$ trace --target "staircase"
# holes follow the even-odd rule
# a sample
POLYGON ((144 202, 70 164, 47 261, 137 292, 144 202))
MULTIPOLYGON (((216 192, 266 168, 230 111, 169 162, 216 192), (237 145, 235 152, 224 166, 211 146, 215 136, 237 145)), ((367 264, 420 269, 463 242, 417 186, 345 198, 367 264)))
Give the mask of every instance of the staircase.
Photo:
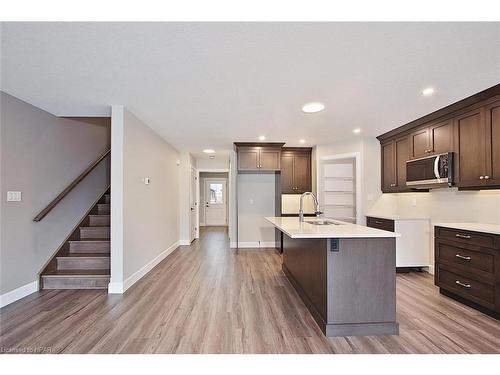
POLYGON ((111 197, 108 190, 99 200, 61 248, 41 274, 41 289, 107 289, 110 278, 110 207, 111 197))

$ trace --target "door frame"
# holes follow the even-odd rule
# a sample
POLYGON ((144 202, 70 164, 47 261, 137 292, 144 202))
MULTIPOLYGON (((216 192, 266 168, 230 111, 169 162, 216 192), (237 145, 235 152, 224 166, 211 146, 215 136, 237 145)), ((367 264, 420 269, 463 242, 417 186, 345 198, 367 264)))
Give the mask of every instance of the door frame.
POLYGON ((347 153, 323 156, 317 160, 316 171, 316 185, 318 200, 320 197, 320 193, 319 195, 321 184, 320 178, 321 174, 320 167, 321 162, 326 161, 348 159, 354 159, 356 164, 355 166, 356 172, 356 224, 360 224, 363 225, 362 189, 362 180, 363 172, 362 174, 361 152, 353 152, 351 153, 347 153))
MULTIPOLYGON (((224 181, 225 183, 225 203, 226 207, 225 218, 225 224, 223 225, 212 225, 215 226, 228 226, 229 206, 229 200, 228 189, 229 185, 228 181, 228 177, 216 178, 209 177, 204 179, 204 192, 206 195, 206 190, 207 182, 214 181, 224 181)), ((206 210, 204 210, 204 226, 209 226, 206 222, 206 210)), ((200 192, 200 208, 201 206, 201 190, 200 192)), ((202 204, 205 205, 205 203, 202 204)))
POLYGON ((199 209, 200 201, 199 196, 200 198, 199 191, 199 171, 193 166, 191 166, 190 175, 190 189, 189 193, 190 199, 190 210, 191 208, 191 203, 194 203, 195 209, 195 213, 194 224, 196 225, 195 230, 195 235, 193 240, 191 237, 191 231, 193 224, 191 210, 189 213, 189 241, 191 242, 194 240, 199 238, 199 209), (196 182, 194 188, 194 202, 191 202, 192 177, 191 176, 194 171, 196 182))
POLYGON ((226 220, 229 229, 229 223, 230 201, 230 177, 231 173, 229 168, 198 168, 197 171, 197 198, 198 202, 197 219, 197 239, 199 238, 200 218, 199 209, 201 200, 200 179, 200 173, 203 172, 215 172, 215 173, 219 172, 228 173, 226 188, 227 200, 227 216, 226 220))

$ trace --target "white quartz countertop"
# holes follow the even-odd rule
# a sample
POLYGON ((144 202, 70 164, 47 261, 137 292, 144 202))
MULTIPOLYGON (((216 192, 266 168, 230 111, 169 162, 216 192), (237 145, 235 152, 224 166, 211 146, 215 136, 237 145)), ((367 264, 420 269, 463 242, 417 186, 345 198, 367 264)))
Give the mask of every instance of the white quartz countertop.
POLYGON ((326 218, 321 218, 320 220, 330 220, 340 225, 315 225, 306 222, 319 219, 306 217, 304 222, 300 222, 298 217, 266 217, 266 220, 273 224, 275 227, 292 238, 381 238, 400 237, 400 234, 359 225, 326 218))
POLYGON ((398 214, 387 214, 369 213, 371 214, 366 214, 367 217, 372 217, 391 220, 397 220, 395 221, 404 220, 430 220, 430 217, 420 216, 396 215, 398 214))
POLYGON ((434 226, 446 227, 451 228, 462 230, 466 230, 494 234, 500 234, 500 225, 496 224, 469 223, 433 223, 434 226))

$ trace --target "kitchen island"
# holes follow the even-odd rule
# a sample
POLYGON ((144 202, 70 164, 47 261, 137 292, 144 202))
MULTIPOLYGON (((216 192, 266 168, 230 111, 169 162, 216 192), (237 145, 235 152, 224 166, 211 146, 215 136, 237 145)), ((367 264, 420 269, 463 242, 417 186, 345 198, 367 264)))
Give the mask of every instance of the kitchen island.
POLYGON ((308 218, 301 222, 298 217, 266 217, 277 229, 283 232, 283 259, 282 268, 285 274, 305 304, 320 328, 326 336, 348 336, 395 335, 399 334, 399 325, 396 320, 396 244, 395 239, 400 234, 335 220, 308 218))

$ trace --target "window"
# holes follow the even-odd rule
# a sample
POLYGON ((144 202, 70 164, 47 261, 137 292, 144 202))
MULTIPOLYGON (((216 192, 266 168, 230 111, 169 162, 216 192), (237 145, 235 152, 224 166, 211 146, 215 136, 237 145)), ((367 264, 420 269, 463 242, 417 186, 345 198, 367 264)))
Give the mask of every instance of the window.
POLYGON ((210 193, 210 195, 209 200, 210 204, 223 204, 223 184, 221 183, 210 183, 209 187, 210 193))

